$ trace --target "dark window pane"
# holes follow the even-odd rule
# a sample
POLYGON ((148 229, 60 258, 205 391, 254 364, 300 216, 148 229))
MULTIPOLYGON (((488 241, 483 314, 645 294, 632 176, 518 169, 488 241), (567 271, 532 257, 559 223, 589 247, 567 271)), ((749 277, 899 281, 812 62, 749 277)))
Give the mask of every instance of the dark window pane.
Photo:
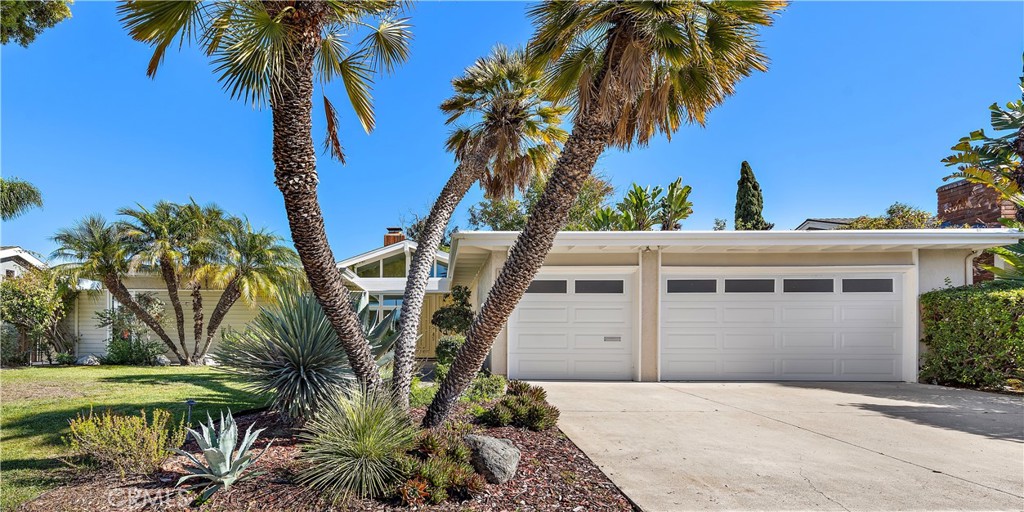
POLYGON ((775 289, 775 281, 772 279, 725 279, 724 290, 727 293, 772 293, 775 289))
POLYGON ((893 292, 893 279, 842 279, 842 292, 849 292, 858 293, 865 292, 893 292))
POLYGON ((406 261, 404 252, 387 258, 383 260, 383 273, 382 277, 388 278, 391 277, 406 277, 406 261))
POLYGON ((383 298, 383 306, 400 306, 402 303, 403 297, 399 295, 384 295, 383 298))
POLYGON ((358 277, 369 278, 376 278, 380 277, 380 261, 374 261, 374 262, 358 267, 357 267, 355 271, 358 277))
POLYGON ((575 293, 599 293, 614 294, 623 293, 624 288, 624 284, 622 280, 576 280, 574 285, 575 293))
POLYGON ((559 294, 567 293, 567 280, 533 280, 525 292, 527 293, 536 293, 559 294))
POLYGON ((784 292, 834 292, 834 281, 831 279, 784 279, 784 292))
POLYGON ((668 280, 667 285, 667 293, 713 293, 717 292, 717 281, 714 279, 683 279, 681 280, 668 280))

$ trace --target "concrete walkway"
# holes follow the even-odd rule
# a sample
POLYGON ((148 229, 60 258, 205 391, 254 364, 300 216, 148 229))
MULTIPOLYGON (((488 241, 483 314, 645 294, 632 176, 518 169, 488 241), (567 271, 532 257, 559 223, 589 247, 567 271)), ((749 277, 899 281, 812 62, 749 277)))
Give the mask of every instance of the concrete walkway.
POLYGON ((542 382, 551 402, 562 411, 559 427, 640 507, 648 511, 705 510, 1024 510, 1024 398, 914 384, 878 383, 606 383, 542 382))

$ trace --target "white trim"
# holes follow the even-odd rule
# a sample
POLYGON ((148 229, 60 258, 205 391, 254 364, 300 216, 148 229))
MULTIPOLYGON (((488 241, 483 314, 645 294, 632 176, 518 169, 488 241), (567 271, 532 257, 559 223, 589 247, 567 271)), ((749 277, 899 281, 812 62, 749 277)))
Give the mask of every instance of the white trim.
POLYGON ((848 273, 855 272, 871 273, 884 272, 905 272, 916 267, 913 265, 864 265, 850 266, 834 265, 832 266, 702 266, 662 266, 662 273, 671 275, 682 274, 690 275, 697 274, 721 274, 726 272, 732 274, 763 274, 767 273, 788 274, 848 273))
POLYGON ((560 274, 564 273, 579 274, 627 273, 630 272, 636 272, 640 269, 640 265, 622 265, 618 266, 543 266, 538 272, 538 274, 560 274))
MULTIPOLYGON (((360 264, 359 263, 376 259, 381 259, 390 256, 394 253, 402 252, 415 251, 418 247, 415 241, 405 240, 404 241, 377 248, 355 256, 350 257, 336 263, 339 268, 347 267, 360 264)), ((437 251, 436 259, 446 262, 449 262, 449 254, 442 251, 437 251)))
POLYGON ((903 357, 901 373, 904 382, 917 383, 919 376, 919 350, 920 336, 919 329, 920 315, 919 298, 920 292, 919 267, 919 251, 915 249, 912 254, 913 262, 912 268, 908 269, 904 274, 903 291, 903 357))

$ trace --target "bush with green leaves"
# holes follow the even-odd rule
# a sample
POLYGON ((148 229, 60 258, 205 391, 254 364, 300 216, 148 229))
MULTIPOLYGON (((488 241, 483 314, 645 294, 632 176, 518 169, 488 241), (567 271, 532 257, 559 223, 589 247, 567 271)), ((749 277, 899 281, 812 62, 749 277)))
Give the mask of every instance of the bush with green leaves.
MULTIPOLYGON (((346 354, 335 331, 315 296, 304 293, 283 294, 275 306, 264 308, 243 332, 226 332, 223 341, 215 351, 215 357, 222 365, 217 368, 245 377, 245 387, 252 392, 269 395, 272 408, 286 418, 299 423, 310 420, 321 410, 336 401, 338 395, 353 382, 354 376, 346 354)), ((394 327, 397 310, 390 312, 378 323, 366 296, 361 294, 353 303, 370 344, 372 355, 380 366, 386 365, 393 356, 392 350, 397 337, 394 327)))
POLYGON ((478 415, 480 421, 487 425, 495 427, 512 426, 538 431, 546 430, 555 426, 560 414, 557 408, 546 402, 546 393, 542 388, 519 381, 510 381, 507 387, 507 394, 483 413, 478 415))
POLYGON ((30 352, 24 349, 19 339, 19 331, 12 325, 3 323, 0 327, 0 365, 6 367, 21 366, 28 365, 30 358, 30 352))
POLYGON ((492 401, 500 397, 505 394, 508 381, 504 376, 483 372, 479 372, 462 396, 462 400, 475 403, 492 401))
POLYGON ((177 447, 181 446, 185 439, 184 418, 175 424, 171 412, 155 408, 149 418, 144 410, 137 416, 115 414, 109 410, 97 415, 91 409, 87 415, 81 414, 70 421, 70 432, 65 441, 73 457, 80 457, 101 469, 114 469, 122 479, 127 475, 149 475, 158 470, 177 447))
POLYGON ((426 407, 431 403, 437 391, 438 386, 432 383, 424 383, 420 378, 416 377, 412 381, 410 393, 410 407, 426 407))
POLYGON ((993 281, 970 286, 932 291, 921 295, 923 340, 927 347, 921 369, 921 377, 924 381, 950 385, 1001 389, 1011 379, 1024 380, 1024 283, 1009 281, 993 281))
MULTIPOLYGON (((159 340, 154 338, 151 330, 133 312, 123 307, 116 307, 96 312, 97 327, 109 327, 112 336, 107 342, 107 353, 99 359, 104 365, 155 365, 157 357, 167 350, 165 345, 159 340)), ((151 292, 136 294, 136 302, 159 322, 163 322, 164 303, 151 292)))
POLYGON ((439 382, 444 380, 451 365, 454 361, 456 355, 466 341, 464 335, 447 335, 441 337, 438 342, 435 352, 436 363, 434 370, 435 381, 439 382))
POLYGON ((458 334, 463 335, 469 329, 474 317, 470 302, 471 293, 468 287, 459 285, 453 287, 450 293, 445 295, 445 299, 449 301, 437 309, 432 316, 431 323, 445 335, 458 334))
POLYGON ((462 500, 471 498, 484 489, 486 482, 482 476, 476 473, 470 462, 472 451, 462 438, 471 431, 472 425, 457 423, 442 429, 422 431, 418 439, 415 447, 403 461, 404 471, 409 478, 397 488, 398 497, 408 505, 419 506, 427 503, 438 504, 450 499, 462 500))
POLYGON ((206 424, 200 423, 200 432, 190 429, 188 431, 199 446, 205 463, 199 461, 197 457, 186 451, 175 449, 175 452, 188 458, 194 464, 185 468, 191 473, 180 478, 176 485, 180 485, 195 478, 201 481, 192 483, 191 488, 204 490, 197 502, 205 502, 220 488, 229 489, 231 485, 242 480, 247 469, 270 447, 269 443, 260 454, 254 456, 251 450, 253 443, 265 429, 254 430, 252 424, 248 427, 240 445, 238 441, 238 427, 229 409, 227 416, 221 413, 220 417, 219 430, 208 413, 208 420, 206 424))
POLYGON ((75 364, 77 359, 73 353, 57 353, 53 358, 53 363, 59 365, 71 365, 75 364))
POLYGON ((413 448, 419 431, 407 414, 390 393, 384 390, 372 391, 353 388, 321 411, 315 418, 308 422, 299 437, 304 444, 299 456, 302 466, 297 475, 298 482, 317 490, 336 501, 352 494, 364 497, 385 497, 393 494, 400 483, 406 480, 408 468, 404 461, 407 457, 406 452, 413 448))
POLYGON ((166 346, 160 341, 143 338, 115 336, 108 341, 106 354, 99 358, 102 364, 109 365, 153 366, 156 362, 156 358, 166 351, 166 346))

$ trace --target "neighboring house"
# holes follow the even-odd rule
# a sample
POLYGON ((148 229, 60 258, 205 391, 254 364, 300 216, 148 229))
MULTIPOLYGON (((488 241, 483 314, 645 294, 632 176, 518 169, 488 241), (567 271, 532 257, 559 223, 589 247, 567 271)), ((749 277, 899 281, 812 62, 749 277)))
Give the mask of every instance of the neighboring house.
POLYGON ((841 228, 850 224, 857 219, 853 218, 808 218, 795 229, 801 231, 832 230, 841 228))
MULTIPOLYGON (((552 251, 495 342, 491 354, 491 371, 519 379, 623 380, 649 381, 690 380, 917 381, 919 354, 919 295, 925 291, 972 282, 971 260, 984 249, 1012 243, 1024 237, 1021 232, 1003 229, 939 229, 858 231, 562 232, 556 237, 552 251)), ((449 275, 452 285, 469 285, 477 308, 492 287, 518 232, 461 232, 454 234, 449 275)))
MULTIPOLYGON (((339 262, 347 286, 352 290, 369 293, 371 305, 379 314, 400 307, 405 285, 405 279, 411 254, 416 251, 416 243, 405 240, 399 228, 389 228, 382 247, 339 262)), ((98 286, 92 292, 80 294, 73 309, 68 315, 72 333, 81 337, 76 354, 105 354, 107 341, 110 337, 109 329, 97 326, 96 313, 114 306, 115 302, 107 291, 98 286)), ((440 334, 430 322, 432 314, 443 301, 443 294, 448 291, 447 276, 448 254, 439 250, 428 286, 429 292, 425 299, 420 335, 417 347, 417 357, 432 358, 440 334)), ((165 303, 164 325, 173 341, 177 339, 173 310, 163 281, 158 275, 129 275, 124 280, 127 288, 133 292, 152 292, 165 303)), ((221 325, 221 329, 242 330, 267 302, 258 302, 254 307, 239 300, 231 309, 221 325)), ((186 343, 191 352, 194 345, 191 291, 183 288, 179 292, 185 318, 186 343)), ((202 291, 204 318, 208 321, 222 290, 207 290, 202 291)), ((214 336, 214 346, 221 338, 221 332, 214 336)))
POLYGON ((4 246, 0 248, 0 279, 19 276, 30 270, 46 268, 46 264, 40 260, 30 252, 18 246, 4 246))

